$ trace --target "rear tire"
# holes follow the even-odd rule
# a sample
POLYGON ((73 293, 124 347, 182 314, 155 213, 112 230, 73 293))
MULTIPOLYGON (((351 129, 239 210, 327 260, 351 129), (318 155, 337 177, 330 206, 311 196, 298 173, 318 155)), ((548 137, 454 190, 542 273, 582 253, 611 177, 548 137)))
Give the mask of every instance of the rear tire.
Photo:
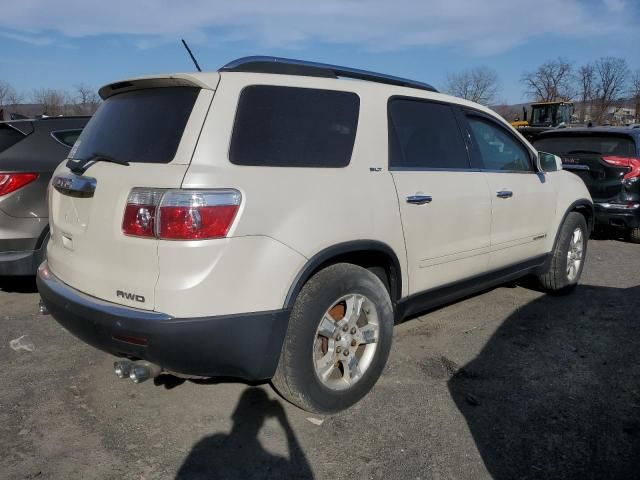
POLYGON ((584 265, 587 249, 587 224, 584 216, 576 212, 569 212, 561 228, 556 246, 552 254, 550 269, 544 274, 537 276, 543 287, 550 292, 563 293, 568 292, 576 286, 580 278, 584 265))
POLYGON ((316 273, 303 287, 294 304, 278 366, 272 381, 274 388, 287 400, 305 410, 318 413, 332 413, 348 408, 366 395, 377 381, 385 366, 392 342, 394 315, 390 296, 382 281, 373 273, 359 266, 343 263, 330 266, 316 273))
POLYGON ((636 243, 640 243, 640 228, 636 227, 637 228, 632 228, 628 230, 628 234, 627 235, 630 242, 636 243))

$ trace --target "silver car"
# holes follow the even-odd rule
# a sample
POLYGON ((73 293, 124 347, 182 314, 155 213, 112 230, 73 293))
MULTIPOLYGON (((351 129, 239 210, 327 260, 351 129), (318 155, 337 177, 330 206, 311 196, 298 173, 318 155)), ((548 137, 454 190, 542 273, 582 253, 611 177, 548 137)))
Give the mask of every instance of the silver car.
POLYGON ((20 120, 0 122, 0 275, 33 275, 44 257, 49 233, 46 199, 46 192, 52 173, 60 162, 65 159, 75 141, 88 121, 89 117, 53 117, 51 118, 20 120))

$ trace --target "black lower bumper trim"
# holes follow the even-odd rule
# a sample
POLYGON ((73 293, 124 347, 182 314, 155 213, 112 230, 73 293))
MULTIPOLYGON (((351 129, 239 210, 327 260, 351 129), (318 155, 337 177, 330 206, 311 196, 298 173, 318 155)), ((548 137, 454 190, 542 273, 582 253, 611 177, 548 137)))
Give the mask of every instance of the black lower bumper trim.
POLYGON ((264 380, 272 377, 276 369, 288 323, 289 310, 281 310, 197 318, 176 318, 160 313, 128 308, 88 296, 63 283, 52 274, 45 263, 38 269, 37 283, 40 294, 51 315, 70 332, 88 344, 115 355, 143 359, 159 365, 166 370, 187 375, 236 377, 248 380, 264 380), (143 339, 147 342, 143 345, 120 340, 127 338, 143 339))

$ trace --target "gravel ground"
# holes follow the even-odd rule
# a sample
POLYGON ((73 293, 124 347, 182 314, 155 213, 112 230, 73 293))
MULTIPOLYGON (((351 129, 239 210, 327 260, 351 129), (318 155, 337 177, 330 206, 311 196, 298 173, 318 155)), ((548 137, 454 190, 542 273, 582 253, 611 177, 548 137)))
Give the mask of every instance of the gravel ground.
POLYGON ((37 315, 38 296, 31 281, 0 278, 0 478, 72 479, 247 478, 385 479, 580 478, 639 478, 640 467, 640 246, 614 240, 592 240, 581 286, 570 296, 553 298, 531 288, 528 282, 503 286, 437 310, 397 326, 389 366, 371 394, 350 410, 325 418, 313 416, 285 403, 267 386, 225 382, 149 382, 137 386, 116 378, 112 371, 113 358, 76 340, 50 317, 37 315))

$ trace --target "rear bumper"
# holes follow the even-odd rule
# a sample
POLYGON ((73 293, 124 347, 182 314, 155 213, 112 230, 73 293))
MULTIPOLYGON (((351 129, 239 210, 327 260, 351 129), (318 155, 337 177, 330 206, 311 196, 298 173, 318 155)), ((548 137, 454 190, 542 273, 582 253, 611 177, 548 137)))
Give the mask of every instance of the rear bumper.
POLYGON ((0 275, 34 275, 46 252, 47 218, 18 218, 10 216, 0 210, 0 275))
POLYGON ((130 308, 97 299, 82 293, 65 284, 55 277, 45 262, 38 270, 37 283, 41 297, 53 317, 76 337, 97 348, 115 355, 145 360, 159 365, 165 370, 186 375, 239 377, 248 380, 264 380, 272 377, 276 369, 288 322, 289 310, 283 310, 197 318, 175 318, 161 313, 130 308), (122 340, 122 338, 134 339, 139 343, 143 338, 145 344, 141 345, 122 340))
POLYGON ((15 251, 13 252, 0 252, 0 276, 27 276, 34 275, 38 267, 38 263, 40 259, 39 251, 15 251))
POLYGON ((18 251, 0 251, 0 276, 31 276, 36 274, 38 267, 44 259, 46 252, 46 241, 42 245, 39 249, 34 250, 18 251))
POLYGON ((596 218, 596 224, 601 225, 607 225, 628 228, 636 228, 640 227, 640 206, 636 208, 620 208, 620 205, 605 203, 594 203, 595 214, 596 218))

